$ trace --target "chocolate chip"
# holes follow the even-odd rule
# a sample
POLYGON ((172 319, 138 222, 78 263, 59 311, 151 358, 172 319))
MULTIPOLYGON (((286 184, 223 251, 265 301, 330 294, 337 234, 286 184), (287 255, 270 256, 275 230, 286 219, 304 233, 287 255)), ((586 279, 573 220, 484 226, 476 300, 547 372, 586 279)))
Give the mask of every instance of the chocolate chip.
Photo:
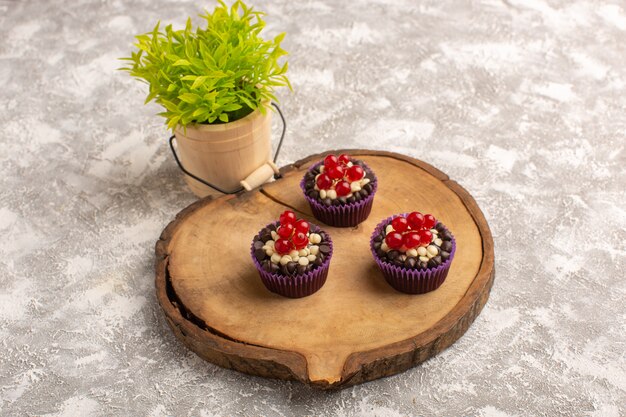
POLYGON ((295 262, 288 262, 286 265, 288 273, 291 274, 292 274, 296 271, 298 264, 295 262))
POLYGON ((376 242, 382 242, 383 238, 383 236, 379 234, 380 235, 375 236, 373 240, 376 242))
POLYGON ((324 244, 319 246, 319 252, 320 252, 324 255, 328 255, 330 252, 330 246, 324 244))
POLYGON ((263 270, 265 270, 267 272, 271 272, 271 265, 272 263, 268 260, 267 260, 263 262, 262 265, 263 270))
POLYGON ((297 272, 298 274, 302 274, 306 272, 307 270, 307 266, 302 265, 298 265, 297 268, 297 272))
POLYGON ((318 231, 318 233, 320 236, 322 241, 326 241, 328 240, 328 236, 325 232, 321 231, 318 231))
POLYGON ((272 262, 270 262, 271 272, 273 273, 277 273, 280 269, 278 265, 272 262))
POLYGON ((430 267, 432 268, 437 266, 437 264, 435 260, 433 259, 435 258, 431 258, 431 260, 430 258, 427 264, 429 268, 430 267))
POLYGON ((288 268, 287 270, 287 265, 285 264, 280 266, 280 270, 283 275, 289 275, 288 268))
POLYGON ((308 189, 312 189, 314 186, 314 181, 310 180, 312 181, 306 181, 305 184, 305 188, 308 189))
POLYGON ((310 263, 304 268, 306 268, 306 272, 310 272, 313 269, 314 265, 310 263))
POLYGON ((269 230, 271 231, 275 231, 277 228, 276 224, 270 224, 268 227, 269 230))
POLYGON ((442 232, 446 229, 445 228, 442 223, 438 222, 435 227, 436 230, 440 232, 442 232))
POLYGON ((316 175, 316 174, 312 173, 314 172, 308 171, 305 175, 305 179, 308 180, 314 180, 316 175))
POLYGON ((319 193, 318 191, 313 189, 313 190, 308 191, 307 194, 310 198, 317 200, 319 197, 319 193))
POLYGON ((432 258, 436 263, 437 265, 441 265, 442 261, 442 257, 438 255, 439 256, 436 256, 432 258))
POLYGON ((374 249, 377 250, 381 247, 382 243, 383 242, 378 241, 378 242, 375 241, 373 245, 374 249))
POLYGON ((427 269, 428 265, 426 262, 420 262, 418 265, 420 269, 427 269))
POLYGON ((404 263, 404 267, 412 269, 416 267, 417 261, 415 257, 407 257, 407 258, 404 263))
POLYGON ((359 191, 359 192, 363 198, 367 198, 365 197, 369 196, 369 193, 364 187, 363 189, 359 191))
POLYGON ((260 233, 260 237, 261 241, 266 242, 273 239, 270 231, 268 228, 264 228, 260 233))
POLYGON ((447 241, 450 241, 452 238, 452 236, 450 232, 449 231, 445 231, 441 233, 440 232, 440 236, 443 240, 447 241))
POLYGON ((255 249, 254 254, 256 259, 260 262, 266 258, 266 254, 264 250, 262 249, 255 249))
POLYGON ((347 199, 348 203, 352 203, 356 202, 356 197, 355 199, 354 195, 352 196, 347 199))
POLYGON ((389 250, 391 251, 387 252, 387 258, 392 261, 399 257, 400 254, 399 251, 395 250, 389 250))
POLYGON ((333 202, 333 206, 337 206, 341 205, 341 203, 338 199, 334 199, 333 202))
POLYGON ((346 204, 347 202, 347 200, 345 196, 341 196, 343 197, 338 197, 337 201, 338 200, 341 204, 346 204))
POLYGON ((255 240, 253 245, 255 249, 260 249, 264 246, 264 242, 263 242, 260 240, 255 240))
POLYGON ((441 247, 442 251, 449 252, 452 250, 452 243, 449 241, 443 241, 441 247))
POLYGON ((446 251, 442 251, 441 253, 441 257, 443 261, 445 261, 449 259, 450 255, 450 253, 446 251))
POLYGON ((393 264, 397 266, 402 267, 404 266, 404 263, 399 257, 392 261, 393 264))
POLYGON ((317 266, 321 266, 323 263, 323 256, 320 255, 322 254, 318 254, 318 255, 314 261, 313 262, 314 265, 317 266))
POLYGON ((384 259, 386 258, 386 252, 381 249, 378 249, 376 252, 379 258, 384 259))
POLYGON ((372 183, 370 183, 366 184, 363 188, 363 190, 367 191, 369 195, 370 193, 371 195, 371 193, 373 189, 372 185, 370 184, 372 183))
POLYGON ((326 206, 330 207, 332 204, 332 200, 329 198, 324 198, 326 199, 322 200, 323 204, 326 206))

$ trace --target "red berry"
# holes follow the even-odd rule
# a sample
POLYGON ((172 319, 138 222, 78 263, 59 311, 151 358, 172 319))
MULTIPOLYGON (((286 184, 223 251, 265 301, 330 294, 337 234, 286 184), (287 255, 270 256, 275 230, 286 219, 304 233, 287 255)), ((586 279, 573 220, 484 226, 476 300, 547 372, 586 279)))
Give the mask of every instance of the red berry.
POLYGON ((435 217, 430 214, 426 214, 425 216, 424 214, 424 220, 423 227, 429 229, 433 228, 435 226, 436 222, 436 221, 435 217))
POLYGON ((305 234, 309 232, 310 225, 309 224, 306 220, 300 219, 295 224, 295 228, 297 232, 301 232, 305 234))
POLYGON ((364 171, 362 167, 357 165, 354 165, 348 169, 347 176, 348 180, 352 182, 361 180, 364 176, 364 171))
POLYGON ((341 165, 337 165, 329 168, 325 171, 331 179, 342 179, 344 176, 345 172, 345 168, 341 165))
POLYGON ((332 179, 325 173, 322 173, 317 179, 316 183, 319 189, 321 190, 325 190, 330 189, 333 183, 332 179))
POLYGON ((432 233, 428 230, 421 230, 417 233, 419 233, 420 245, 425 246, 429 245, 431 243, 432 239, 432 233))
POLYGON ((292 241, 295 246, 297 250, 303 249, 309 243, 308 238, 305 233, 301 232, 296 232, 292 239, 292 241))
POLYGON ((339 160, 338 160, 337 156, 331 154, 331 155, 326 156, 324 160, 324 165, 326 169, 336 166, 339 164, 339 160))
POLYGON ((422 226, 424 222, 424 217, 421 213, 417 212, 411 212, 407 217, 408 222, 410 226, 413 230, 419 230, 422 226))
POLYGON ((286 210, 280 215, 279 220, 281 225, 293 223, 297 220, 296 216, 294 212, 290 210, 286 210))
POLYGON ((287 254, 291 251, 292 247, 291 243, 286 239, 278 239, 275 243, 274 248, 278 254, 283 255, 287 254))
POLYGON ((394 230, 399 232, 403 232, 407 230, 408 226, 408 222, 406 218, 405 218, 401 216, 393 219, 392 223, 391 223, 394 230))
POLYGON ((350 157, 346 154, 340 154, 338 158, 339 163, 344 164, 342 165, 347 165, 350 161, 350 157))
POLYGON ((335 187, 336 192, 339 197, 348 195, 351 191, 351 187, 349 182, 345 181, 340 181, 335 187))
POLYGON ((281 224, 281 226, 277 229, 277 233, 280 237, 285 238, 290 238, 293 233, 295 228, 293 223, 287 223, 285 224, 281 224))
POLYGON ((418 233, 419 232, 409 232, 403 235, 403 243, 408 249, 416 247, 420 244, 420 237, 418 233))
POLYGON ((403 242, 403 235, 400 233, 395 231, 390 233, 385 237, 385 241, 390 248, 393 249, 398 249, 402 246, 403 242))

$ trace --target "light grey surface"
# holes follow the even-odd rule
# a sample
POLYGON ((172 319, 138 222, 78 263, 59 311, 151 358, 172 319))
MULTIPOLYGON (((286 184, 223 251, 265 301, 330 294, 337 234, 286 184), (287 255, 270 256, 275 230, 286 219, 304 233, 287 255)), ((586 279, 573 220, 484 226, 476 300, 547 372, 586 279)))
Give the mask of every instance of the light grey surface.
POLYGON ((317 392, 299 384, 250 377, 205 363, 187 350, 173 337, 157 304, 153 284, 153 246, 160 232, 176 213, 196 199, 186 189, 166 146, 167 134, 155 106, 142 106, 145 87, 116 70, 116 58, 129 53, 133 34, 150 30, 157 19, 182 24, 186 16, 199 14, 203 2, 129 1, 0 1, 0 387, 0 415, 107 416, 337 415, 342 416, 467 415, 497 417, 521 415, 608 416, 626 415, 626 300, 625 261, 626 14, 623 2, 522 0, 457 2, 423 1, 256 1, 268 11, 269 34, 288 31, 285 46, 290 52, 290 74, 296 92, 279 94, 290 125, 280 165, 332 147, 363 147, 403 152, 438 166, 474 195, 492 227, 496 249, 496 279, 489 303, 465 336, 443 354, 406 373, 338 392, 317 392))

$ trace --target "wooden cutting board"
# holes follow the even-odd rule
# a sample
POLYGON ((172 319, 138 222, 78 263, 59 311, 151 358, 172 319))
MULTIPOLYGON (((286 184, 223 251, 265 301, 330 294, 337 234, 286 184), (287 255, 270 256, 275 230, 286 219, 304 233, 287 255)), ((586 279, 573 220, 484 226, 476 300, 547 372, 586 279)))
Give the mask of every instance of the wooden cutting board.
POLYGON ((201 357, 220 366, 263 377, 297 380, 321 388, 339 388, 398 373, 418 364, 442 351, 462 336, 486 303, 494 278, 494 247, 488 224, 473 198, 461 186, 433 167, 421 161, 395 153, 361 150, 339 150, 332 153, 347 153, 366 162, 376 173, 379 183, 371 216, 356 228, 332 228, 314 220, 298 185, 307 168, 327 154, 314 155, 281 169, 282 178, 251 192, 201 200, 181 211, 165 229, 156 245, 156 289, 159 302, 176 337, 201 357), (457 240, 457 251, 447 279, 438 290, 420 296, 398 293, 387 284, 374 262, 369 247, 370 236, 378 222, 390 215, 414 210, 431 213, 451 230, 457 240), (288 299, 272 293, 263 286, 250 258, 249 249, 254 235, 289 207, 300 216, 319 225, 331 235, 335 247, 326 284, 316 294, 300 299, 288 299))

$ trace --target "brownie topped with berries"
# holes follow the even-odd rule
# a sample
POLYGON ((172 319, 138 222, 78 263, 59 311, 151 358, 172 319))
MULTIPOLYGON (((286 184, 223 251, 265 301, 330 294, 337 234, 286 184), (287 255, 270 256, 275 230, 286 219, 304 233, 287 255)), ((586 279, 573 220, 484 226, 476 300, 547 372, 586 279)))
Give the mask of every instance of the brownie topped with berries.
POLYGON ((413 212, 405 216, 401 215, 394 218, 380 229, 379 233, 373 237, 373 248, 381 261, 390 263, 396 266, 411 269, 421 269, 434 268, 444 263, 450 258, 453 245, 453 239, 452 235, 441 222, 437 221, 434 216, 428 214, 424 215, 418 212, 413 212))
POLYGON ((375 191, 376 185, 376 178, 372 171, 360 160, 352 158, 345 153, 338 156, 330 154, 323 161, 313 166, 306 174, 304 178, 304 191, 307 196, 325 206, 341 206, 359 202, 365 199, 375 191))
POLYGON ((332 253, 332 244, 328 235, 317 226, 302 219, 298 219, 293 211, 287 210, 280 215, 279 221, 268 225, 264 228, 254 237, 252 251, 262 270, 268 273, 277 274, 289 277, 305 274, 314 271, 325 264, 327 259, 332 253))

